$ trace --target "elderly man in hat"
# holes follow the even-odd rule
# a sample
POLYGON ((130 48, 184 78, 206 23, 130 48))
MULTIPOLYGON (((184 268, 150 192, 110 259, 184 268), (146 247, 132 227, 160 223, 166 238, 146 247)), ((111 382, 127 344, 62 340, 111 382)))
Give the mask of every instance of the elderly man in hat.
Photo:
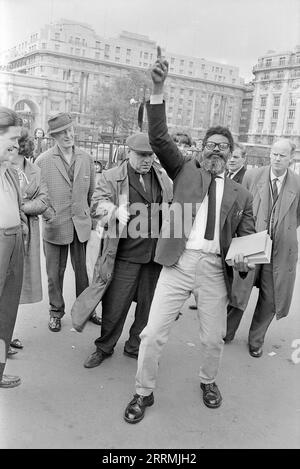
POLYGON ((75 273, 76 291, 76 297, 88 286, 88 280, 86 268, 86 244, 91 232, 91 226, 90 205, 95 186, 95 174, 93 161, 89 155, 74 146, 74 130, 71 116, 67 113, 59 113, 48 120, 49 127, 48 134, 55 139, 56 144, 38 157, 37 163, 41 170, 41 174, 47 186, 50 201, 56 213, 50 222, 43 219, 43 242, 48 280, 48 291, 50 307, 50 319, 48 325, 50 331, 57 332, 61 330, 61 320, 65 313, 65 304, 63 296, 63 282, 69 248, 73 268, 75 273))
MULTIPOLYGON (((101 364, 103 360, 112 355, 115 346, 121 334, 132 301, 136 301, 135 318, 129 332, 129 337, 124 346, 124 355, 137 359, 140 341, 139 334, 147 323, 151 302, 161 268, 153 259, 160 227, 161 211, 161 204, 170 202, 172 198, 172 184, 166 174, 154 160, 154 155, 149 143, 148 134, 138 133, 127 138, 128 158, 118 166, 102 173, 92 200, 93 210, 105 232, 103 247, 100 260, 99 285, 100 296, 93 302, 89 300, 89 307, 93 308, 102 297, 102 319, 101 336, 95 340, 96 349, 86 360, 84 364, 85 368, 92 368, 101 364)), ((78 310, 83 309, 80 296, 72 310, 72 317, 74 308, 78 310)), ((88 299, 84 292, 82 298, 88 299)))

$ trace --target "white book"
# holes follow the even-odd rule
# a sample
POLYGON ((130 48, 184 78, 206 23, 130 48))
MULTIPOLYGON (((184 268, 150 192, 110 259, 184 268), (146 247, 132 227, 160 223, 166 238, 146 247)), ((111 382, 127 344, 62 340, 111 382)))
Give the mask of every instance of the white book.
POLYGON ((233 257, 237 254, 242 254, 248 258, 249 263, 257 264, 261 264, 270 263, 272 246, 272 241, 269 235, 266 230, 260 232, 249 235, 238 237, 233 238, 226 257, 226 261, 228 265, 233 266, 233 257))

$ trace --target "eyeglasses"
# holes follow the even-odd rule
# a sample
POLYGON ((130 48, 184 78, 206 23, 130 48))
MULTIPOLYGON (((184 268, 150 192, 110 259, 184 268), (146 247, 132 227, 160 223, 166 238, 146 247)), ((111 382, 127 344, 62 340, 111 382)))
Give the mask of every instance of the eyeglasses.
POLYGON ((215 149, 217 146, 220 151, 224 151, 228 150, 230 146, 229 143, 217 143, 210 141, 208 142, 206 142, 205 147, 207 150, 211 151, 215 149))

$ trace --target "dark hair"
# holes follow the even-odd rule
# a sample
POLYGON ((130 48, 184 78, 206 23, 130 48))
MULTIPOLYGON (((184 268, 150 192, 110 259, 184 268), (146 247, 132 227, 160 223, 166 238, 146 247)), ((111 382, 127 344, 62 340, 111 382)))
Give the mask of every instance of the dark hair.
POLYGON ((207 131, 203 139, 203 149, 209 137, 213 135, 222 135, 228 139, 228 144, 229 142, 231 153, 233 150, 234 146, 234 142, 233 137, 230 131, 227 127, 217 126, 214 127, 210 127, 207 131))
POLYGON ((24 128, 22 128, 20 138, 18 139, 19 149, 18 151, 19 155, 23 155, 24 157, 28 158, 32 157, 34 148, 34 143, 32 139, 29 135, 28 129, 24 128))
POLYGON ((186 133, 181 132, 177 132, 172 135, 172 137, 173 141, 178 144, 185 144, 189 146, 193 145, 192 144, 192 140, 190 136, 186 133))
POLYGON ((45 133, 43 129, 41 128, 36 128, 34 131, 34 138, 38 138, 36 136, 37 131, 42 131, 43 133, 42 137, 46 136, 45 135, 45 133))
POLYGON ((0 132, 2 133, 6 132, 7 128, 13 126, 21 126, 22 124, 22 120, 16 112, 11 109, 1 106, 0 107, 0 132))

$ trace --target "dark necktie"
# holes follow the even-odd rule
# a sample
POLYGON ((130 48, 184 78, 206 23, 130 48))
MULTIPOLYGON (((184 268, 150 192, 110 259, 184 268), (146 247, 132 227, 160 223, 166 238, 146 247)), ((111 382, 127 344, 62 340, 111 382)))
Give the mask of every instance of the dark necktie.
POLYGON ((230 179, 231 179, 234 173, 229 171, 227 175, 230 179))
POLYGON ((216 181, 215 179, 221 176, 212 175, 210 185, 208 189, 208 206, 207 221, 205 233, 204 238, 208 240, 213 240, 214 238, 215 223, 216 213, 216 181))
POLYGON ((278 188, 277 184, 278 178, 274 178, 272 182, 272 190, 273 200, 273 204, 275 203, 278 197, 278 188))
POLYGON ((274 237, 274 232, 275 212, 275 205, 277 201, 278 197, 278 188, 277 184, 278 178, 274 178, 272 181, 272 204, 269 217, 269 227, 268 232, 272 240, 274 237))

